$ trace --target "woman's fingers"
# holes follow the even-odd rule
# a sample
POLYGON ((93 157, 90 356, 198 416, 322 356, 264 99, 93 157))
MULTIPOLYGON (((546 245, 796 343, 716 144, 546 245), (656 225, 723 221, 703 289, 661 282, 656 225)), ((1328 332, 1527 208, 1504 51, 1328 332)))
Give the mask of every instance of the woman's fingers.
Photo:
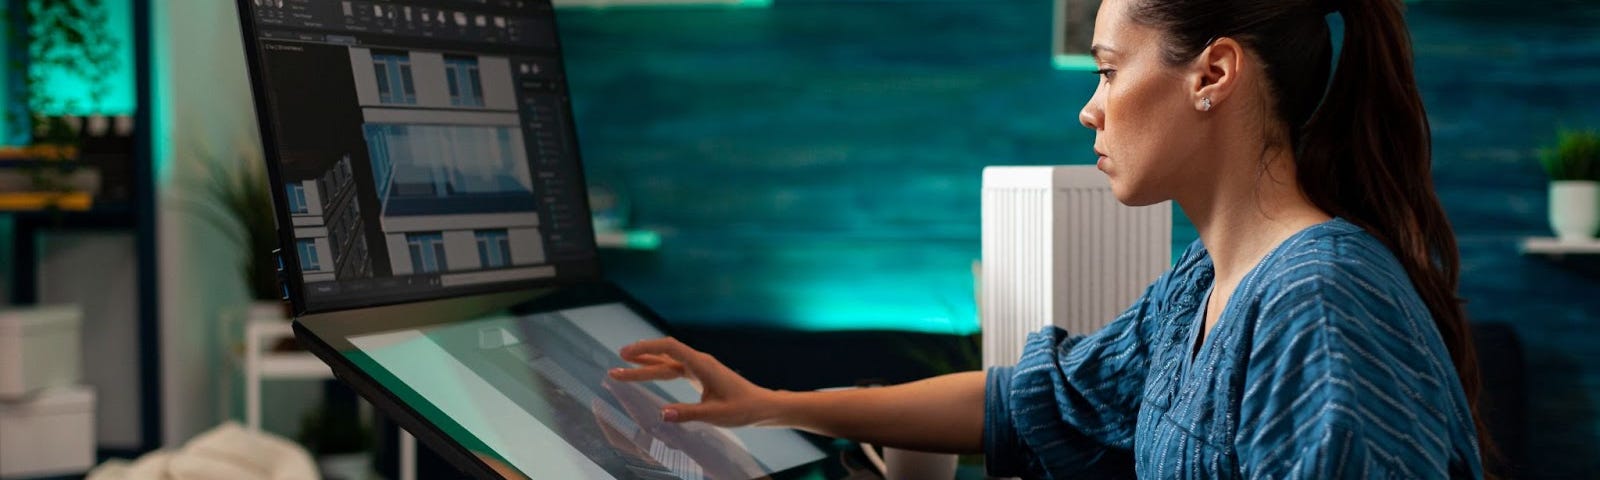
POLYGON ((652 355, 662 355, 686 364, 692 363, 692 359, 699 353, 673 338, 669 337, 657 339, 640 341, 622 348, 620 354, 623 359, 630 362, 641 363, 637 360, 652 355))
POLYGON ((682 363, 668 356, 657 354, 641 354, 634 359, 631 363, 635 363, 641 365, 662 365, 677 366, 681 367, 682 363))
POLYGON ((619 352, 623 359, 640 366, 633 368, 612 369, 609 373, 610 379, 621 381, 662 380, 680 378, 688 378, 702 394, 700 403, 677 403, 664 406, 660 410, 661 420, 669 423, 702 422, 728 427, 739 426, 764 421, 763 416, 770 406, 768 391, 752 384, 711 356, 693 349, 672 338, 641 341, 624 347, 619 352))
POLYGON ((610 370, 609 375, 616 380, 629 381, 669 380, 686 376, 681 367, 669 365, 647 365, 634 368, 617 368, 610 370))
POLYGON ((632 356, 628 361, 640 365, 636 367, 611 369, 609 373, 612 379, 628 381, 668 380, 688 376, 683 363, 666 354, 648 353, 640 353, 632 356))
POLYGON ((634 368, 614 369, 610 373, 615 379, 632 381, 647 380, 659 380, 683 377, 689 373, 690 358, 700 353, 669 337, 642 341, 623 347, 619 354, 624 360, 642 366, 634 368))
POLYGON ((719 402, 707 402, 709 403, 685 404, 680 403, 667 405, 662 408, 662 420, 671 423, 677 423, 695 421, 717 424, 729 423, 723 417, 728 411, 727 405, 719 402))

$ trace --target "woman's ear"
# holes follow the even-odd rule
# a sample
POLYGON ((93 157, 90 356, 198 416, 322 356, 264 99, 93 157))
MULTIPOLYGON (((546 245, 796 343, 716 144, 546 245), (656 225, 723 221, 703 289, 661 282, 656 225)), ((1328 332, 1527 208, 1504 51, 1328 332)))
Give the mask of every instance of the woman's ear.
POLYGON ((1242 45, 1234 39, 1227 37, 1220 37, 1213 40, 1195 59, 1188 77, 1192 103, 1196 109, 1207 111, 1226 103, 1239 84, 1246 56, 1242 45))

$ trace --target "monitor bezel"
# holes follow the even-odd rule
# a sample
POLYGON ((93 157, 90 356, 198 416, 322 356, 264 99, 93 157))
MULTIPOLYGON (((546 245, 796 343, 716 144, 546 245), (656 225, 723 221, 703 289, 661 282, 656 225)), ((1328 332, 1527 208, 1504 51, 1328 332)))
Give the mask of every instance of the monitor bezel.
MULTIPOLYGON (((294 247, 296 239, 283 180, 281 158, 272 113, 268 111, 271 101, 266 84, 267 79, 253 0, 236 0, 248 76, 263 152, 261 161, 265 162, 274 212, 272 216, 278 243, 274 259, 283 300, 290 304, 293 316, 443 299, 460 296, 482 295, 558 285, 590 282, 602 279, 596 232, 591 222, 583 222, 583 238, 593 255, 587 259, 563 263, 564 268, 551 277, 477 285, 473 287, 411 298, 337 302, 331 305, 315 306, 308 299, 298 251, 294 247)), ((566 134, 577 180, 576 187, 582 200, 581 215, 586 218, 593 214, 588 201, 588 186, 579 143, 578 128, 572 105, 565 58, 554 8, 550 0, 530 0, 527 9, 543 8, 549 11, 555 42, 554 46, 562 73, 558 84, 565 99, 562 112, 570 122, 566 134)))

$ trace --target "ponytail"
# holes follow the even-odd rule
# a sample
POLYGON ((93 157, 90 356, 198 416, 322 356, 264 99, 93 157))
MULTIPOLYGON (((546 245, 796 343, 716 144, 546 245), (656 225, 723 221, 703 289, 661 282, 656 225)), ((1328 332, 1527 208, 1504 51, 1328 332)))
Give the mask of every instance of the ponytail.
POLYGON ((1496 452, 1479 410, 1481 383, 1475 349, 1462 301, 1456 296, 1460 271, 1458 247, 1448 219, 1434 190, 1431 174, 1431 142, 1429 125, 1414 74, 1412 47, 1398 0, 1350 0, 1338 11, 1344 18, 1345 31, 1343 47, 1333 78, 1319 107, 1304 125, 1297 143, 1296 162, 1300 186, 1317 207, 1357 224, 1381 241, 1396 255, 1431 314, 1449 352, 1470 405, 1482 455, 1490 459, 1496 452))

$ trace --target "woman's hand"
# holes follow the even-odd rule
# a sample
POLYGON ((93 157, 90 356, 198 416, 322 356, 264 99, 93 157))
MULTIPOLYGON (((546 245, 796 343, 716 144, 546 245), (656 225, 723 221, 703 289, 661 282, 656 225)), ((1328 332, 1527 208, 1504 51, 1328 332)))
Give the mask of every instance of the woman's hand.
POLYGON ((981 453, 986 394, 986 373, 981 371, 952 374, 890 387, 820 392, 785 392, 766 389, 752 384, 710 356, 694 350, 671 338, 642 341, 622 348, 621 358, 639 366, 611 370, 611 378, 624 381, 666 380, 687 377, 703 391, 700 404, 669 404, 661 407, 661 419, 667 422, 699 421, 726 427, 752 425, 792 427, 827 436, 847 438, 874 444, 930 452, 981 453))
POLYGON ((612 378, 625 381, 643 381, 687 378, 703 393, 699 404, 669 404, 662 407, 661 418, 668 422, 698 421, 725 427, 734 427, 769 423, 776 419, 779 393, 753 384, 711 356, 693 349, 672 338, 641 341, 625 347, 619 352, 623 359, 639 366, 632 368, 620 368, 609 371, 612 378))

